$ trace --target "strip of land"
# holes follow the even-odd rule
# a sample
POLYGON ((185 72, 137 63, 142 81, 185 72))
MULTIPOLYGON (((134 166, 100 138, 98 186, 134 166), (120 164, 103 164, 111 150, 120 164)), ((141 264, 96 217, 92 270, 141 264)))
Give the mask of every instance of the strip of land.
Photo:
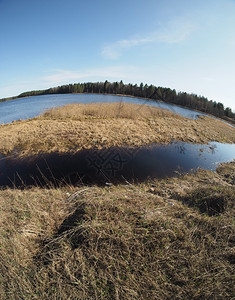
POLYGON ((235 143, 235 129, 219 120, 208 117, 201 116, 196 120, 185 118, 169 111, 146 105, 122 103, 93 103, 91 104, 72 104, 62 107, 53 108, 42 115, 33 119, 22 121, 18 121, 0 126, 0 153, 7 154, 17 153, 21 155, 36 154, 40 152, 76 152, 82 149, 100 148, 107 148, 113 146, 124 146, 135 147, 154 144, 153 143, 167 144, 175 140, 196 143, 207 143, 211 141, 215 141, 225 143, 235 143))

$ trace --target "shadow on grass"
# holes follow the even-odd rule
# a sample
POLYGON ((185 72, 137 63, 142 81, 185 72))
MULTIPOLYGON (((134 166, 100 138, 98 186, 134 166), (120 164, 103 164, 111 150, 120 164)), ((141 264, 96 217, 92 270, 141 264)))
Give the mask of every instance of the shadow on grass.
POLYGON ((88 234, 87 228, 82 224, 86 221, 86 203, 80 203, 77 208, 67 215, 55 233, 48 239, 41 239, 41 250, 34 258, 35 262, 39 261, 45 265, 49 265, 54 259, 55 255, 59 255, 63 250, 63 244, 66 243, 70 244, 72 250, 74 250, 84 243, 88 234))
POLYGON ((208 185, 204 187, 198 187, 194 189, 190 192, 183 196, 177 199, 180 200, 185 204, 186 204, 190 207, 194 207, 198 209, 200 213, 204 213, 210 216, 217 216, 224 212, 228 208, 229 204, 234 200, 234 191, 230 188, 226 188, 222 186, 217 186, 208 185))

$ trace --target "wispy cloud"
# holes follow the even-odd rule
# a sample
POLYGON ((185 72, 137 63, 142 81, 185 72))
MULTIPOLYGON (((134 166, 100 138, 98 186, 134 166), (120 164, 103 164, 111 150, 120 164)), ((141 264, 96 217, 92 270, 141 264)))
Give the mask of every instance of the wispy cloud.
POLYGON ((50 85, 57 85, 64 84, 68 82, 77 82, 85 80, 94 81, 98 81, 106 79, 113 80, 130 79, 135 72, 136 72, 136 68, 131 66, 115 66, 111 67, 97 68, 92 69, 80 70, 70 70, 58 69, 54 70, 52 74, 44 77, 43 81, 48 83, 50 85))
POLYGON ((215 78, 206 76, 207 77, 202 77, 202 80, 208 82, 214 82, 215 80, 215 78))
POLYGON ((135 47, 149 43, 153 42, 151 41, 153 40, 149 37, 150 38, 140 38, 125 40, 121 40, 105 46, 102 50, 102 55, 106 58, 111 59, 115 59, 119 58, 124 50, 127 50, 133 47, 135 47))
POLYGON ((18 95, 23 92, 31 90, 42 89, 46 88, 45 87, 45 85, 42 79, 40 78, 31 78, 33 79, 25 80, 17 80, 17 79, 11 82, 7 82, 6 84, 1 84, 0 87, 0 99, 5 97, 9 97, 18 95))
POLYGON ((44 89, 61 85, 66 84, 78 82, 97 81, 105 81, 106 79, 110 81, 118 81, 122 80, 130 82, 139 81, 137 74, 141 74, 139 68, 131 66, 110 66, 112 67, 95 68, 76 70, 71 70, 59 69, 51 70, 48 75, 27 80, 14 80, 14 82, 9 82, 5 84, 0 83, 0 98, 12 96, 17 95, 23 92, 31 90, 44 89))
POLYGON ((179 43, 185 40, 193 31, 195 27, 192 23, 185 22, 181 21, 175 21, 158 30, 146 35, 145 37, 138 37, 127 39, 121 40, 105 45, 102 50, 101 53, 104 58, 111 59, 116 59, 120 57, 124 51, 136 47, 143 45, 155 43, 179 43))

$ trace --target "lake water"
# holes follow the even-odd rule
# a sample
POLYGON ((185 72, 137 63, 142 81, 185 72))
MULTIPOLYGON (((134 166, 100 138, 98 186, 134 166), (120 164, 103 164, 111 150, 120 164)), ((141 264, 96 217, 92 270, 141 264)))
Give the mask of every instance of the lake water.
POLYGON ((19 159, 17 158, 0 156, 0 187, 12 186, 21 187, 34 185, 45 186, 52 184, 56 186, 67 183, 75 185, 81 183, 90 184, 112 182, 140 182, 148 179, 169 177, 201 168, 211 170, 215 170, 219 163, 232 161, 235 157, 235 144, 222 144, 214 142, 207 145, 192 144, 181 142, 175 142, 167 146, 161 145, 153 145, 150 147, 132 148, 113 148, 98 150, 84 150, 74 154, 63 154, 55 153, 28 157, 19 159))
POLYGON ((15 120, 23 120, 35 117, 41 114, 46 110, 53 107, 67 105, 65 104, 76 103, 115 102, 123 102, 154 105, 153 106, 166 109, 179 114, 185 117, 195 119, 199 115, 203 115, 203 113, 198 112, 188 109, 180 107, 176 105, 165 103, 160 101, 156 101, 146 100, 141 98, 122 96, 113 95, 93 94, 56 94, 54 95, 50 95, 34 96, 25 98, 21 98, 0 103, 0 124, 5 123, 9 123, 15 120))

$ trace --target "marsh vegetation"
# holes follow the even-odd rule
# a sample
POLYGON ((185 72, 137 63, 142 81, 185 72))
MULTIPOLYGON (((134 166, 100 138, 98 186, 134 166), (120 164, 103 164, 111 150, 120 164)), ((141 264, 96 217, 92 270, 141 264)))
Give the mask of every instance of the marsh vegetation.
POLYGON ((42 115, 33 119, 22 121, 18 121, 8 124, 0 125, 0 152, 4 154, 10 154, 15 151, 20 155, 57 152, 75 152, 85 149, 95 148, 100 149, 114 146, 123 147, 134 147, 148 145, 155 143, 165 144, 170 143, 175 140, 201 144, 213 141, 228 143, 235 143, 235 132, 234 128, 216 119, 201 116, 195 120, 185 118, 172 112, 147 105, 124 103, 96 103, 94 104, 72 104, 51 109, 42 115))
POLYGON ((0 239, 1 243, 0 252, 0 299, 170 299, 231 299, 234 295, 234 266, 235 260, 234 245, 235 241, 234 214, 234 187, 235 163, 221 165, 217 172, 199 170, 195 175, 190 174, 175 178, 153 181, 141 184, 127 184, 103 187, 95 186, 65 187, 61 189, 49 188, 34 188, 22 190, 8 189, 0 191, 0 239))

